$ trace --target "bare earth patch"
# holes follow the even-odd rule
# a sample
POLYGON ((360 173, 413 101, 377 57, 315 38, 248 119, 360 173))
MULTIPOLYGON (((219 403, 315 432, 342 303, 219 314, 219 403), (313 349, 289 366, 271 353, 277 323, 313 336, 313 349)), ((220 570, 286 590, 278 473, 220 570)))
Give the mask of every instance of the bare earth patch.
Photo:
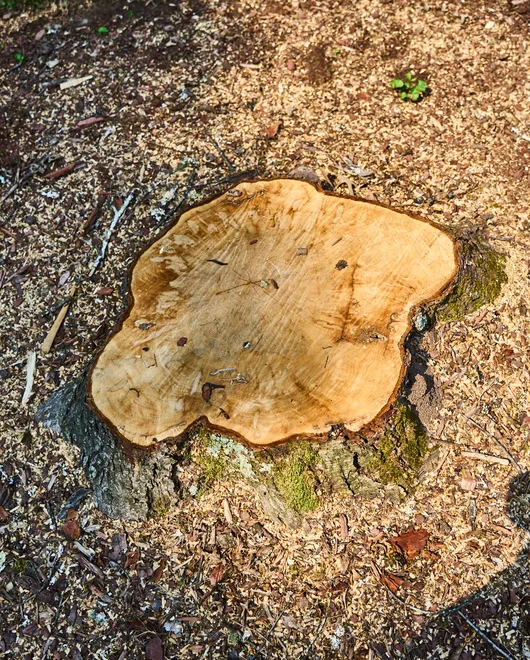
POLYGON ((500 658, 491 641, 512 658, 528 657, 530 646, 530 587, 525 549, 528 503, 522 471, 529 470, 530 388, 528 362, 530 115, 528 16, 521 3, 505 2, 266 2, 129 3, 74 4, 0 18, 0 349, 0 655, 27 658, 159 658, 234 658, 500 658), (508 280, 496 301, 463 318, 439 323, 415 340, 439 394, 426 422, 432 445, 431 465, 415 494, 402 502, 326 497, 325 483, 317 486, 321 504, 296 532, 266 521, 255 491, 220 474, 206 487, 190 464, 179 476, 187 491, 178 510, 143 524, 110 521, 94 509, 75 448, 55 440, 31 421, 37 407, 61 384, 82 373, 125 308, 122 287, 135 256, 185 206, 225 190, 243 178, 286 176, 300 165, 311 169, 325 186, 482 236, 507 257, 508 280), (22 407, 28 355, 43 341, 76 282, 77 292, 49 355, 38 354, 31 399, 22 407), (431 92, 421 103, 403 103, 389 86, 391 78, 411 68, 427 81, 431 92), (116 209, 132 193, 134 199, 111 234, 107 234, 116 209), (461 611, 430 614, 459 604, 466 601, 461 611), (109 241, 104 259, 94 267, 107 236, 109 241), (482 461, 472 453, 509 461, 482 461))

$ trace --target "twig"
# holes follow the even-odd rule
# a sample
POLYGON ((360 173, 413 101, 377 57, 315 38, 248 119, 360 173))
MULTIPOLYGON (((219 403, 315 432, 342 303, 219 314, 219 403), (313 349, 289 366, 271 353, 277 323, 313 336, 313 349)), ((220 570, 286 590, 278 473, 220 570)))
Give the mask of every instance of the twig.
POLYGON ((89 273, 89 277, 92 276, 99 265, 103 260, 105 256, 107 248, 110 242, 111 236, 118 222, 123 215, 134 196, 134 192, 131 192, 119 210, 113 205, 114 217, 106 233, 100 253, 95 260, 93 265, 89 273))
POLYGON ((173 207, 166 212, 162 219, 155 224, 155 228, 166 224, 175 213, 177 213, 188 197, 194 186, 194 181, 197 173, 197 169, 193 169, 189 177, 188 176, 187 186, 179 202, 173 207))
POLYGON ((530 142, 530 135, 527 134, 523 132, 519 129, 515 127, 511 127, 513 132, 524 140, 530 142))
POLYGON ((263 644, 257 649, 257 653, 259 653, 269 644, 270 638, 283 614, 284 614, 286 608, 283 608, 278 615, 264 638, 263 644))
POLYGON ((515 660, 513 657, 502 649, 494 642, 479 628, 467 617, 463 613, 459 612, 457 614, 480 636, 494 649, 501 655, 508 660, 515 660))
POLYGON ((28 354, 27 362, 27 366, 26 385, 22 400, 20 405, 26 406, 31 396, 33 386, 34 376, 36 365, 36 352, 31 350, 28 354))
POLYGON ((44 356, 51 350, 53 343, 69 309, 71 303, 76 290, 76 285, 73 285, 69 293, 69 296, 67 300, 61 308, 53 324, 41 346, 41 352, 44 356))
POLYGON ((464 451, 460 453, 462 457, 475 459, 494 464, 509 465, 510 461, 507 459, 474 451, 464 451))
POLYGON ((207 130, 206 135, 218 152, 222 159, 229 168, 230 170, 235 171, 235 167, 228 158, 217 142, 207 130))
POLYGON ((464 417, 470 422, 477 428, 487 435, 505 452, 508 457, 510 461, 521 474, 523 471, 521 467, 512 455, 504 445, 504 444, 497 439, 493 434, 489 432, 486 428, 479 424, 473 419, 464 414, 464 417))
POLYGON ((44 584, 40 587, 37 591, 23 599, 20 604, 25 604, 30 601, 34 599, 49 587, 54 576, 58 569, 59 563, 63 552, 60 552, 53 563, 48 577, 44 584))
POLYGON ((314 637, 309 644, 305 650, 303 656, 308 654, 318 639, 327 621, 328 616, 329 612, 329 608, 331 603, 331 594, 328 598, 328 603, 325 614, 320 623, 314 637))
POLYGON ((409 609, 417 613, 428 615, 433 615, 442 613, 440 611, 432 611, 420 608, 413 605, 407 602, 395 594, 391 590, 387 585, 382 582, 380 582, 391 596, 393 598, 398 602, 409 609))

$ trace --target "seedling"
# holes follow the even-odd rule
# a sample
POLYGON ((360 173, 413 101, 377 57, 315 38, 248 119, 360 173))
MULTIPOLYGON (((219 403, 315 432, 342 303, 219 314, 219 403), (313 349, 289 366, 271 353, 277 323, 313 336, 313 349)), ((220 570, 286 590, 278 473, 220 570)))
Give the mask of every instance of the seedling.
POLYGON ((419 80, 412 72, 408 72, 401 78, 396 78, 391 81, 391 87, 397 91, 402 100, 416 102, 420 101, 425 95, 427 88, 427 83, 423 80, 419 80))
POLYGON ((14 57, 15 61, 19 64, 22 64, 25 58, 23 54, 19 52, 14 53, 14 57))
POLYGON ((99 35, 107 35, 109 32, 108 28, 104 26, 100 26, 97 31, 99 35))

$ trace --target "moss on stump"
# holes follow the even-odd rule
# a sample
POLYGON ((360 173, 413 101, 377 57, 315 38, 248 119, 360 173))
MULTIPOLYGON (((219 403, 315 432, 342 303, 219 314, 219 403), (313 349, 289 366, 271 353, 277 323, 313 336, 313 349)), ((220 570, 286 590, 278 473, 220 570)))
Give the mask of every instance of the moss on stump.
POLYGON ((460 242, 460 255, 461 263, 456 285, 442 303, 436 307, 436 318, 440 321, 445 322, 458 320, 469 314, 476 312, 483 305, 492 303, 500 294, 502 287, 508 280, 505 270, 506 257, 496 251, 481 239, 470 239, 460 242))

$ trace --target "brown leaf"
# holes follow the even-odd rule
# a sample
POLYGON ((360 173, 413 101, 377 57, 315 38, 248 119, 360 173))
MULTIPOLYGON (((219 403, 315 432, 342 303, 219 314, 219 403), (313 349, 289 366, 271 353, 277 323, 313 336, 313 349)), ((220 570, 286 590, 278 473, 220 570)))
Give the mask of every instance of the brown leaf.
POLYGON ((66 513, 65 517, 66 521, 75 520, 77 520, 78 516, 77 510, 73 508, 69 508, 66 513))
POLYGON ((104 287, 102 288, 97 290, 96 293, 97 296, 100 297, 106 296, 112 294, 114 289, 110 287, 104 287))
POLYGON ((399 548, 407 559, 412 559, 424 548, 430 536, 429 532, 423 529, 418 529, 416 530, 412 530, 393 538, 389 539, 390 543, 391 543, 399 548))
POLYGON ((462 490, 469 491, 473 491, 476 487, 476 481, 474 477, 470 475, 464 474, 462 477, 461 482, 461 486, 462 490))
POLYGON ((65 522, 62 526, 62 530, 67 539, 71 541, 75 541, 79 539, 81 532, 79 524, 76 519, 70 519, 65 522))
POLYGON ((383 572, 379 579, 381 583, 388 587, 393 594, 397 593, 398 589, 401 587, 410 587, 411 583, 398 575, 394 575, 393 573, 389 573, 383 572))
POLYGON ((87 119, 82 120, 78 122, 75 128, 79 130, 83 129, 105 120, 103 117, 91 117, 87 119))
POLYGON ((272 139, 276 138, 280 130, 281 126, 281 122, 275 122, 268 127, 265 134, 268 139, 272 139))
POLYGON ((380 582, 384 585, 388 587, 392 593, 396 594, 399 588, 405 581, 399 576, 387 573, 382 573, 380 577, 380 582))
POLYGON ((8 517, 8 513, 4 507, 0 505, 0 520, 6 520, 8 517))
POLYGON ((224 575, 224 564, 221 562, 213 568, 210 574, 210 583, 213 587, 220 582, 224 575))
POLYGON ((154 637, 150 639, 146 646, 146 652, 147 660, 164 660, 165 655, 162 640, 158 637, 154 637))
POLYGON ((159 582, 162 576, 164 570, 167 564, 167 559, 166 557, 162 557, 158 566, 154 572, 151 578, 151 582, 155 583, 159 582))
POLYGON ((124 568, 134 570, 138 561, 141 553, 137 550, 134 551, 130 551, 126 553, 126 557, 125 561, 124 568))
POLYGON ((66 175, 70 173, 74 170, 76 164, 73 163, 68 165, 61 168, 55 170, 45 175, 44 174, 44 178, 50 180, 54 180, 66 175))

